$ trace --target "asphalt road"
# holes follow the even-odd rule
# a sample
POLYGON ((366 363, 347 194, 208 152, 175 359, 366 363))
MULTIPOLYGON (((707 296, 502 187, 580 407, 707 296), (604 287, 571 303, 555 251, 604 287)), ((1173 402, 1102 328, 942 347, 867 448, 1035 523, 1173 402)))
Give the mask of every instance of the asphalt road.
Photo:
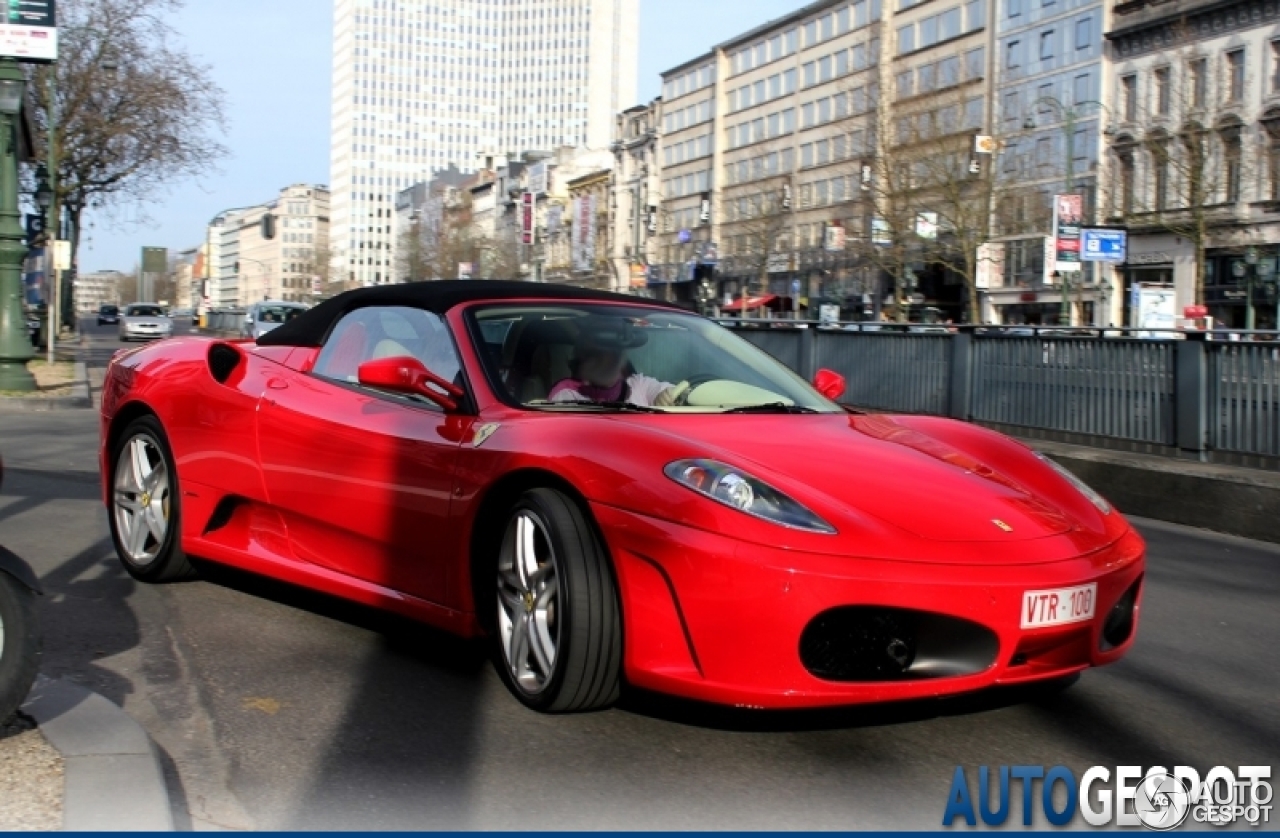
MULTIPOLYGON (((690 706, 646 696, 629 696, 619 708, 591 715, 546 718, 525 710, 507 695, 479 647, 337 602, 211 567, 202 581, 159 587, 135 585, 114 559, 97 485, 95 413, 0 414, 0 449, 7 467, 0 507, 0 541, 33 562, 50 592, 42 604, 47 633, 45 672, 84 683, 122 705, 149 730, 165 754, 182 824, 238 828, 747 829, 938 828, 956 765, 1067 764, 1079 774, 1091 765, 1213 765, 1274 764, 1280 740, 1280 547, 1149 521, 1137 522, 1149 542, 1149 568, 1140 640, 1121 664, 1088 673, 1065 692, 998 692, 960 700, 815 713, 760 714, 690 706)), ((103 361, 117 346, 113 335, 90 328, 88 356, 103 361)))

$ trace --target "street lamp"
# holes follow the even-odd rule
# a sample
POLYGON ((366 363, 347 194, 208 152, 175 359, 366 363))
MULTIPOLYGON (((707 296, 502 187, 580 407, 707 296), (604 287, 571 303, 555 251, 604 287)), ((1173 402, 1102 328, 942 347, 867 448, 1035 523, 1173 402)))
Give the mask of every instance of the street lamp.
POLYGON ((35 203, 42 213, 46 214, 52 205, 53 193, 49 183, 48 170, 42 162, 37 168, 36 175, 36 188, 34 194, 35 203))
POLYGON ((24 235, 18 212, 18 155, 17 118, 21 111, 25 93, 25 75, 14 60, 6 59, 0 62, 0 390, 32 391, 36 389, 35 378, 25 365, 33 356, 23 307, 22 265, 26 252, 23 242, 24 235))
MULTIPOLYGON (((1069 195, 1074 189, 1074 140, 1076 123, 1084 114, 1080 107, 1088 105, 1096 106, 1099 110, 1111 113, 1106 105, 1096 100, 1081 100, 1070 106, 1064 105, 1056 96, 1039 96, 1030 103, 1031 112, 1025 117, 1023 125, 1024 130, 1031 131, 1037 128, 1033 110, 1042 103, 1055 109, 1062 122, 1065 139, 1065 181, 1066 191, 1069 195)), ((1071 326, 1070 303, 1069 299, 1070 287, 1069 272, 1061 272, 1062 300, 1060 310, 1061 325, 1071 326)), ((1060 275, 1055 271, 1054 276, 1060 275)))

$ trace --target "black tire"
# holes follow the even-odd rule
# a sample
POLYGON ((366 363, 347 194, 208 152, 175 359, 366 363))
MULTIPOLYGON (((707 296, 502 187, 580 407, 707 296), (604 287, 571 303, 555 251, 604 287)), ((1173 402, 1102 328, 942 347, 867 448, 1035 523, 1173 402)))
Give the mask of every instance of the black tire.
POLYGON ((610 560, 585 511, 572 498, 552 488, 526 490, 509 511, 500 548, 489 566, 493 582, 477 607, 492 609, 494 665, 509 690, 527 707, 543 713, 585 712, 606 708, 616 701, 620 694, 623 646, 620 607, 610 560), (517 517, 532 515, 541 525, 541 535, 554 553, 558 639, 551 675, 535 693, 520 683, 511 669, 501 624, 504 613, 497 582, 517 517))
POLYGON ((109 515, 111 534, 118 556, 129 574, 140 581, 151 583, 163 583, 195 577, 196 573, 180 545, 181 519, 180 490, 173 456, 163 429, 157 418, 150 414, 136 419, 127 426, 112 449, 110 459, 112 499, 109 515), (155 542, 154 557, 144 561, 134 559, 123 541, 117 506, 117 480, 122 452, 135 440, 143 440, 152 447, 167 472, 167 513, 163 539, 155 542))
POLYGON ((40 635, 37 622, 35 594, 8 574, 0 570, 0 724, 7 722, 27 697, 38 670, 41 653, 40 635))

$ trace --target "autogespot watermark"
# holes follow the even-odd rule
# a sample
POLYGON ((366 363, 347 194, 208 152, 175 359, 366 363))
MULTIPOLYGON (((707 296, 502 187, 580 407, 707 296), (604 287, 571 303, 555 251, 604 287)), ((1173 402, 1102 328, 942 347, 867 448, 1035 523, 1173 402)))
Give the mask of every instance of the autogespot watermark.
POLYGON ((1153 766, 1144 772, 1141 766, 1091 767, 1078 780, 1071 768, 1017 765, 992 768, 983 765, 977 772, 977 789, 973 789, 963 766, 956 767, 941 825, 952 826, 959 818, 972 827, 980 820, 988 826, 999 826, 1020 813, 1022 825, 1031 826, 1037 805, 1050 825, 1069 825, 1077 814, 1090 826, 1141 826, 1160 831, 1174 829, 1188 822, 1202 826, 1226 826, 1242 821, 1256 827, 1269 823, 1272 807, 1271 766, 1214 767, 1201 778, 1196 768, 1153 766))

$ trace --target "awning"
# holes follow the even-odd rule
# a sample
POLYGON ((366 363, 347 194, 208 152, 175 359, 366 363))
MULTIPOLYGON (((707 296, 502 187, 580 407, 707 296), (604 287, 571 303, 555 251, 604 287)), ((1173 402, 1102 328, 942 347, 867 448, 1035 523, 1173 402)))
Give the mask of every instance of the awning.
MULTIPOLYGON (((749 310, 767 306, 777 299, 777 295, 771 294, 757 296, 750 296, 745 299, 745 308, 749 310)), ((725 312, 742 310, 744 301, 741 297, 737 297, 730 303, 721 307, 721 311, 725 312)))

